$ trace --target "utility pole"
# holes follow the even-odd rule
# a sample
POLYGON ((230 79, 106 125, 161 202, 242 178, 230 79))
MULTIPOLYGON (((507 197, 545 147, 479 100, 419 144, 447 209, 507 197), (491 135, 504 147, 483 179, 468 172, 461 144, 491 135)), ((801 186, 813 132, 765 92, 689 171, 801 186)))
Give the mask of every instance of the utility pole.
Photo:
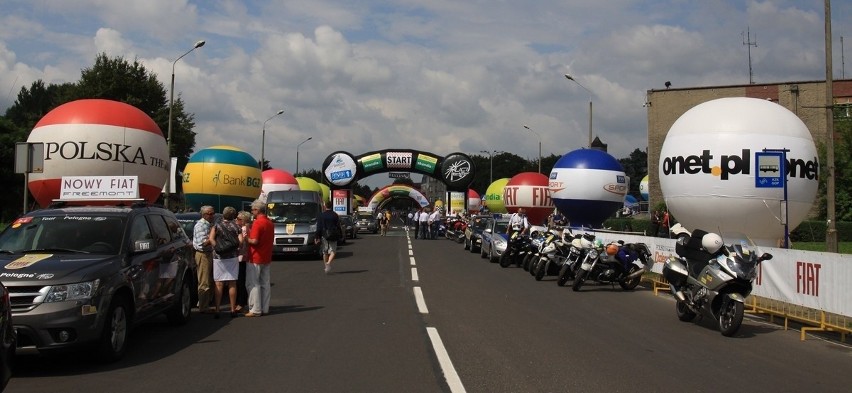
POLYGON ((835 194, 835 169, 834 132, 833 120, 834 110, 833 94, 832 53, 831 18, 831 11, 830 0, 824 0, 825 8, 825 57, 826 91, 825 95, 826 103, 825 107, 826 119, 826 159, 828 162, 828 176, 826 184, 827 191, 826 195, 827 215, 826 252, 838 253, 838 243, 836 225, 835 194))
POLYGON ((751 54, 751 46, 757 47, 756 39, 752 43, 750 36, 750 27, 747 27, 747 33, 743 36, 744 42, 743 40, 743 45, 748 45, 748 54, 749 76, 749 84, 754 84, 753 77, 752 61, 751 54))

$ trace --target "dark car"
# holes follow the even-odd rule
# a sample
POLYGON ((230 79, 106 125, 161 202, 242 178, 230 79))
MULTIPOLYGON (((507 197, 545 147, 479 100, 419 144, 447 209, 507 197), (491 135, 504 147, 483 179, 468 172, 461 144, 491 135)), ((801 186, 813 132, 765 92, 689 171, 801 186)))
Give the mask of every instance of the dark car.
POLYGON ((17 219, 0 234, 0 277, 10 294, 12 312, 19 348, 31 347, 43 352, 85 348, 105 361, 115 361, 123 356, 131 326, 164 313, 173 325, 185 324, 190 316, 193 286, 191 265, 194 261, 191 241, 172 212, 158 207, 135 204, 131 206, 85 206, 48 208, 31 212, 17 219))
POLYGON ((356 219, 355 228, 356 226, 356 233, 365 232, 373 233, 374 234, 378 233, 378 224, 375 216, 369 215, 359 215, 356 219))
POLYGON ((12 320, 10 298, 9 293, 4 285, 0 281, 0 392, 4 389, 11 377, 12 369, 12 363, 14 359, 16 350, 16 336, 12 320))
POLYGON ((489 215, 477 215, 471 217, 465 230, 464 249, 468 250, 472 253, 480 252, 482 241, 482 232, 490 223, 493 218, 489 215))
POLYGON ((352 239, 356 238, 357 230, 356 231, 355 223, 352 217, 347 215, 340 215, 340 222, 343 229, 344 239, 352 239))

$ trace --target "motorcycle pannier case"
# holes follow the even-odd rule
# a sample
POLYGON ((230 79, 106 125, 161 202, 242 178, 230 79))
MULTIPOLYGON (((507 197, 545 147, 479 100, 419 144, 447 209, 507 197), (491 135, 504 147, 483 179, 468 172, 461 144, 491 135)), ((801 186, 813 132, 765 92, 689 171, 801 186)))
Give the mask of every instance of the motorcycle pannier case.
POLYGON ((669 259, 665 264, 662 272, 665 279, 671 284, 678 288, 685 284, 688 275, 686 268, 680 260, 676 259, 669 259))

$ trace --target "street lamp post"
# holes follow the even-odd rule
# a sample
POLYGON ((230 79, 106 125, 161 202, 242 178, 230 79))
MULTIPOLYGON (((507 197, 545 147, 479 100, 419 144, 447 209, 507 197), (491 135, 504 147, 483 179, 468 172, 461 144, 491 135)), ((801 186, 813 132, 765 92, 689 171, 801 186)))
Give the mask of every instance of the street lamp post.
POLYGON ((299 149, 301 145, 313 139, 311 138, 313 137, 308 137, 307 139, 297 145, 296 165, 296 170, 295 174, 298 174, 299 172, 299 149))
POLYGON ((494 182, 493 181, 493 156, 492 154, 502 153, 502 151, 495 151, 497 150, 489 151, 482 150, 479 152, 484 153, 489 155, 490 168, 489 177, 489 185, 494 182))
POLYGON ((541 160, 542 162, 541 150, 542 140, 540 135, 535 131, 527 125, 523 125, 523 127, 529 130, 534 133, 538 137, 539 141, 539 147, 538 168, 538 173, 541 173, 541 160))
POLYGON ((589 93, 589 131, 588 142, 590 148, 592 144, 593 135, 592 133, 593 131, 593 108, 592 97, 593 95, 591 91, 577 81, 574 77, 569 74, 564 75, 565 78, 574 82, 589 93))
MULTIPOLYGON (((175 65, 179 60, 194 50, 201 47, 205 44, 205 40, 200 40, 195 43, 193 47, 179 57, 173 62, 172 69, 170 87, 169 113, 168 116, 167 141, 167 148, 169 165, 171 165, 172 143, 172 130, 173 108, 174 87, 175 73, 175 65)), ((173 176, 171 173, 171 168, 169 168, 168 182, 166 186, 164 202, 164 208, 169 209, 170 191, 173 180, 173 176)))
POLYGON ((265 158, 265 127, 266 123, 275 117, 284 113, 284 109, 280 110, 274 115, 268 118, 263 124, 262 132, 261 155, 261 159, 259 165, 260 170, 262 172, 264 168, 265 158))

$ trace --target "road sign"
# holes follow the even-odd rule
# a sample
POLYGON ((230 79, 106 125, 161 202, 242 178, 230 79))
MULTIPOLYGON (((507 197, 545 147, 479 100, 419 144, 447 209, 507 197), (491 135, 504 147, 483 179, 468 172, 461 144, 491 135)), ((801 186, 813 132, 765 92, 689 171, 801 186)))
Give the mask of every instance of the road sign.
POLYGON ((755 188, 784 188, 786 179, 786 165, 783 152, 776 152, 759 152, 755 153, 755 188))

